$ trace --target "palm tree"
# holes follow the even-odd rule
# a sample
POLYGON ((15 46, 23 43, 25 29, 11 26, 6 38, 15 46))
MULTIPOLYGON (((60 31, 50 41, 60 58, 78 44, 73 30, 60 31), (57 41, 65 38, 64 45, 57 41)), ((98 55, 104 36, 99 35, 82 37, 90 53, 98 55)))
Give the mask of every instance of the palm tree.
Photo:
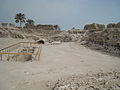
POLYGON ((34 25, 34 21, 30 19, 29 19, 25 21, 28 23, 26 24, 30 25, 34 25))
POLYGON ((16 14, 15 18, 15 22, 18 23, 20 23, 20 28, 23 22, 24 24, 25 22, 25 18, 26 20, 25 15, 26 14, 19 13, 17 14, 16 14))

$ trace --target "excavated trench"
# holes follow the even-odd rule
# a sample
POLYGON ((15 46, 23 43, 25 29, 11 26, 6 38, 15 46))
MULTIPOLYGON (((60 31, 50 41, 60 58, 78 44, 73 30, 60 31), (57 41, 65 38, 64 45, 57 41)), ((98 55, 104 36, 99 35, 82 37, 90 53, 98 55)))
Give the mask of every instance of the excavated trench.
POLYGON ((8 61, 16 61, 23 62, 28 61, 39 60, 41 49, 42 48, 41 44, 35 43, 36 44, 27 43, 23 43, 21 44, 22 43, 16 44, 18 46, 12 45, 12 47, 7 47, 7 48, 0 50, 1 60, 8 61), (12 51, 11 49, 12 48, 12 51))
POLYGON ((23 49, 19 50, 19 53, 23 53, 23 55, 13 55, 8 57, 7 60, 8 61, 19 61, 23 62, 27 61, 31 61, 33 56, 31 55, 24 55, 24 53, 34 53, 35 49, 33 48, 29 48, 31 47, 26 48, 24 47, 23 49))

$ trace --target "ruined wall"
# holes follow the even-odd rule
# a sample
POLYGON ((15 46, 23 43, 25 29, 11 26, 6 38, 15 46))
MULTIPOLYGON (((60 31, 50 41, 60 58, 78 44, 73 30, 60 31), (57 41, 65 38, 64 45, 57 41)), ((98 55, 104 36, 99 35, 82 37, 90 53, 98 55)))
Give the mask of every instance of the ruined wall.
POLYGON ((101 29, 105 29, 105 25, 101 24, 98 24, 94 23, 92 24, 88 24, 84 26, 84 30, 88 30, 101 29))
POLYGON ((60 27, 57 25, 45 25, 39 24, 37 25, 28 25, 24 28, 36 29, 43 30, 60 30, 60 27))
POLYGON ((107 25, 107 28, 120 28, 120 22, 116 24, 112 23, 107 25))
POLYGON ((79 29, 71 29, 73 30, 68 30, 69 34, 77 34, 84 33, 84 31, 79 29))
POLYGON ((103 29, 99 30, 86 30, 84 34, 83 33, 82 41, 86 41, 89 43, 86 45, 94 48, 101 49, 108 52, 115 54, 118 54, 120 57, 120 29, 117 25, 117 28, 113 26, 110 24, 108 24, 106 29, 102 30, 103 29), (108 27, 109 25, 109 29, 108 27))
POLYGON ((36 26, 36 29, 40 29, 47 30, 55 30, 55 29, 54 25, 42 25, 40 24, 36 26))

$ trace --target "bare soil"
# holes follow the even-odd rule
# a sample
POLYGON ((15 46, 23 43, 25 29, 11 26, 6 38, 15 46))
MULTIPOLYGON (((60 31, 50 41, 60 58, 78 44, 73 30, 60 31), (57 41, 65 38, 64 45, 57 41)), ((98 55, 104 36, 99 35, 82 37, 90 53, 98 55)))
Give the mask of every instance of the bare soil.
MULTIPOLYGON (((60 83, 62 81, 67 82, 67 78, 69 78, 74 75, 77 79, 78 80, 79 79, 78 77, 82 74, 83 76, 90 73, 92 74, 100 72, 101 73, 113 72, 114 71, 118 73, 120 69, 120 58, 118 57, 111 56, 100 52, 89 49, 83 46, 76 43, 71 43, 73 42, 69 43, 63 43, 59 45, 51 45, 47 44, 43 46, 41 56, 39 61, 35 61, 21 62, 14 62, 0 61, 0 90, 53 90, 51 89, 59 90, 63 90, 61 89, 54 89, 57 87, 56 84, 58 81, 58 79, 60 83)), ((8 45, 7 42, 1 40, 1 42, 5 42, 0 44, 4 45, 8 45)), ((93 78, 96 78, 94 77, 96 76, 92 75, 93 78)), ((80 90, 85 90, 83 89, 77 89, 80 90)), ((116 81, 120 78, 117 78, 116 81)), ((99 90, 103 90, 105 89, 101 89, 99 90)), ((83 77, 86 78, 87 80, 87 77, 83 77)), ((71 89, 74 90, 76 89, 71 89)), ((110 89, 113 90, 115 89, 110 89)))

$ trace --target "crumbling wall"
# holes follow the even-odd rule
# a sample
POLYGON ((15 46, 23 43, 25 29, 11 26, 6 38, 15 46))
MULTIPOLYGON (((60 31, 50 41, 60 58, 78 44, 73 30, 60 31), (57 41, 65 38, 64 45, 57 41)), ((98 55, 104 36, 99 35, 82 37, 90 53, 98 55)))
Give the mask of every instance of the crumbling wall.
POLYGON ((109 24, 108 23, 107 28, 120 28, 120 22, 116 24, 114 23, 109 24))
POLYGON ((28 25, 23 28, 27 28, 40 30, 60 30, 60 27, 57 25, 45 25, 40 24, 36 25, 28 25))
POLYGON ((57 30, 57 26, 55 25, 44 25, 38 24, 40 25, 36 25, 36 29, 49 30, 57 30))
POLYGON ((100 24, 92 23, 94 24, 89 24, 84 26, 84 30, 93 30, 96 29, 94 30, 99 29, 105 29, 105 25, 101 24, 100 24))
POLYGON ((88 42, 87 46, 97 49, 99 49, 109 52, 113 54, 120 55, 120 28, 111 28, 103 30, 96 31, 98 30, 91 31, 89 30, 85 32, 81 40, 83 41, 87 41, 88 42))
POLYGON ((55 41, 68 42, 72 42, 80 40, 82 36, 81 37, 81 33, 76 33, 78 34, 71 33, 68 31, 69 32, 64 31, 60 33, 52 36, 48 38, 48 41, 53 42, 51 41, 55 41))

